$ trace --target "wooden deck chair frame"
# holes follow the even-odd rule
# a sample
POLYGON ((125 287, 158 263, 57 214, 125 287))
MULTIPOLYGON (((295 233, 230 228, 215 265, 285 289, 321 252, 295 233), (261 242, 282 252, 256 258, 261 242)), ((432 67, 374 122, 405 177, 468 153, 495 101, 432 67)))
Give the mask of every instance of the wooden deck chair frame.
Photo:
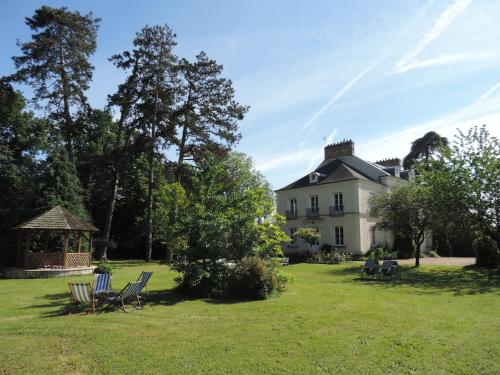
MULTIPOLYGON (((75 307, 78 305, 82 305, 88 302, 89 307, 86 311, 86 316, 90 312, 94 312, 97 305, 97 301, 93 293, 92 288, 90 283, 68 283, 70 291, 70 303, 75 307), (89 298, 89 301, 83 301, 75 294, 75 290, 73 286, 79 286, 84 287, 89 298)), ((71 314, 71 311, 68 312, 71 314)))
POLYGON ((135 282, 130 282, 115 296, 110 298, 110 302, 108 304, 105 308, 105 310, 110 308, 111 306, 115 306, 119 308, 124 312, 129 313, 125 308, 125 303, 132 299, 134 296, 137 302, 137 305, 135 305, 131 302, 129 303, 133 306, 138 309, 142 309, 141 303, 140 301, 139 294, 142 289, 140 280, 135 282))
POLYGON ((153 273, 154 272, 150 272, 142 271, 138 279, 137 278, 137 282, 139 282, 143 283, 143 289, 145 289, 146 295, 149 296, 148 290, 147 288, 147 284, 149 281, 153 273), (146 274, 148 274, 147 280, 145 281, 143 281, 143 276, 146 274))

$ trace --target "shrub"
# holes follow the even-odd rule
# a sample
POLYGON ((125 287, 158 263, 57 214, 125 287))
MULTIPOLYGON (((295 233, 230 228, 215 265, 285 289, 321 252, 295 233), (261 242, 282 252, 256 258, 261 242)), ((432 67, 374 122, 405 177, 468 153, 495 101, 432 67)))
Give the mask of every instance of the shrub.
POLYGON ((172 268, 182 274, 181 276, 174 278, 180 290, 186 293, 202 297, 216 297, 224 295, 226 292, 230 274, 229 270, 224 264, 213 262, 194 261, 186 264, 176 263, 172 268))
POLYGON ((321 252, 326 254, 331 253, 334 249, 332 245, 327 243, 326 243, 322 245, 320 249, 321 252))
POLYGON ((374 247, 368 251, 365 255, 366 255, 368 259, 379 260, 385 260, 396 259, 398 255, 398 251, 391 251, 388 247, 384 246, 385 247, 378 246, 374 247))
POLYGON ((104 274, 108 273, 111 274, 112 272, 112 268, 109 262, 99 262, 94 270, 94 273, 99 274, 104 274))
POLYGON ((286 254, 289 258, 289 263, 293 264, 298 263, 306 262, 310 260, 313 254, 309 251, 295 251, 286 254))
POLYGON ((272 290, 273 288, 273 274, 265 261, 258 257, 252 256, 243 259, 232 271, 228 291, 230 296, 233 297, 247 299, 265 299, 272 290))
POLYGON ((476 265, 480 267, 487 267, 494 266, 498 260, 499 250, 496 244, 490 237, 482 235, 478 235, 473 242, 473 249, 476 255, 476 265))

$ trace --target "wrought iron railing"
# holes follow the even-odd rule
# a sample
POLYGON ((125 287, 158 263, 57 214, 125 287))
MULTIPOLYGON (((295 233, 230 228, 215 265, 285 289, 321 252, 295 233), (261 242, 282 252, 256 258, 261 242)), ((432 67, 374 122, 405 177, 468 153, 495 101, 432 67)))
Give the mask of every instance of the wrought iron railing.
POLYGON ((319 217, 319 207, 315 207, 311 208, 308 208, 306 211, 306 216, 309 218, 314 218, 319 217))
POLYGON ((329 212, 330 216, 340 216, 344 215, 344 209, 343 205, 339 206, 330 206, 329 208, 329 212))

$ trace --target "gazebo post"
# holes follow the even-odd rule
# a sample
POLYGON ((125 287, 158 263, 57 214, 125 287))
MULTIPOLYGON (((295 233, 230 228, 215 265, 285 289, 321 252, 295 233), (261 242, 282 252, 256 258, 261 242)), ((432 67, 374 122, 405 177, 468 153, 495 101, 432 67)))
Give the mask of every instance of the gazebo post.
POLYGON ((63 268, 66 268, 67 266, 67 257, 68 247, 69 237, 68 232, 66 229, 64 232, 64 246, 63 263, 63 268))
POLYGON ((47 253, 49 250, 49 238, 50 232, 47 231, 45 234, 44 245, 44 249, 47 253))
POLYGON ((24 268, 28 268, 29 264, 28 263, 29 252, 31 243, 30 240, 31 240, 30 235, 31 234, 29 229, 27 229, 25 233, 25 242, 24 261, 24 268))
POLYGON ((80 253, 81 251, 81 231, 78 231, 77 238, 77 252, 80 253))
POLYGON ((18 231, 17 236, 17 247, 16 260, 16 264, 18 267, 22 267, 24 262, 22 248, 22 232, 20 231, 18 231))

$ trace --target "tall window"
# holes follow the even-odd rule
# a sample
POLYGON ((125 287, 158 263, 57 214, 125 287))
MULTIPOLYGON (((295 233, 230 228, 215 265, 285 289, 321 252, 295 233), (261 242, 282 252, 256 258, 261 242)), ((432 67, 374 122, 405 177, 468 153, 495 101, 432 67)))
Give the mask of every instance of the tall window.
POLYGON ((317 195, 313 195, 315 196, 310 196, 310 208, 312 212, 318 212, 319 208, 318 197, 317 195))
POLYGON ((371 245, 374 246, 376 245, 376 237, 375 226, 373 226, 371 230, 371 245))
POLYGON ((289 209, 291 214, 296 214, 297 212, 297 202, 296 198, 290 198, 289 201, 289 209))
POLYGON ((344 208, 343 203, 343 194, 341 193, 334 193, 333 198, 333 204, 334 210, 339 211, 343 211, 344 208))
POLYGON ((334 245, 337 246, 344 246, 344 231, 343 227, 334 227, 334 245))

